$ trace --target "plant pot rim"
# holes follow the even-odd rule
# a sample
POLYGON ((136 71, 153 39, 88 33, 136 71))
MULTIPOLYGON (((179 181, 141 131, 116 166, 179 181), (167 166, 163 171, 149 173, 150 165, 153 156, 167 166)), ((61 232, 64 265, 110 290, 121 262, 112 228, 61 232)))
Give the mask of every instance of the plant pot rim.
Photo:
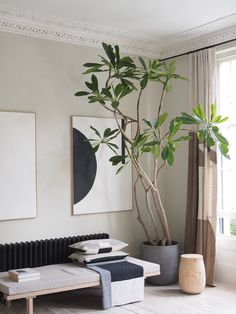
POLYGON ((153 247, 165 247, 176 246, 180 244, 176 241, 172 240, 170 245, 154 245, 152 244, 148 241, 146 241, 142 242, 143 247, 144 246, 153 247))

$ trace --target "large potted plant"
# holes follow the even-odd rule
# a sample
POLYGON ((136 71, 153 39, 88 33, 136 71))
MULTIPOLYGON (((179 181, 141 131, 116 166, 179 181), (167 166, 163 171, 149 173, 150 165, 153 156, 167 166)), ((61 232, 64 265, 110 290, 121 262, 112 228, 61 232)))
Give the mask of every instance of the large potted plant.
POLYGON ((133 184, 135 206, 137 211, 137 218, 143 229, 147 239, 142 246, 142 251, 146 259, 160 263, 162 275, 152 279, 151 282, 155 284, 171 284, 177 280, 179 256, 179 248, 177 243, 173 241, 159 189, 159 176, 164 167, 173 165, 175 152, 180 143, 190 139, 187 128, 182 125, 194 125, 200 141, 211 147, 217 145, 224 156, 228 158, 228 142, 219 131, 219 125, 227 119, 217 115, 215 105, 211 105, 211 116, 208 120, 201 105, 193 109, 193 113, 189 114, 184 112, 168 121, 168 112, 163 112, 163 102, 165 95, 171 88, 170 83, 172 79, 186 79, 175 73, 175 62, 166 63, 155 60, 144 61, 140 56, 137 61, 129 56, 120 56, 119 47, 103 43, 105 56, 100 56, 99 63, 87 63, 83 65, 88 69, 83 74, 91 74, 91 80, 84 82, 88 90, 76 92, 75 96, 87 96, 90 103, 97 103, 110 113, 116 119, 117 129, 106 129, 102 135, 92 126, 90 127, 94 130, 96 140, 91 141, 95 153, 101 145, 107 145, 111 150, 112 155, 109 160, 113 166, 117 167, 117 175, 130 162, 136 171, 136 177, 133 184), (156 108, 156 113, 151 120, 146 117, 141 116, 142 94, 151 81, 161 85, 162 89, 156 108), (137 97, 134 117, 129 115, 122 111, 120 105, 123 99, 132 93, 136 93, 137 97), (150 175, 144 168, 141 161, 141 155, 151 155, 153 170, 150 175), (140 208, 137 195, 137 187, 139 183, 143 189, 146 208, 140 208), (119 147, 112 142, 114 138, 122 135, 125 148, 125 154, 118 153, 119 147), (148 215, 152 223, 147 226, 143 217, 148 215), (100 81, 94 73, 104 73, 100 81), (128 125, 132 125, 132 137, 128 131, 128 125), (106 74, 106 80, 103 79, 106 74))

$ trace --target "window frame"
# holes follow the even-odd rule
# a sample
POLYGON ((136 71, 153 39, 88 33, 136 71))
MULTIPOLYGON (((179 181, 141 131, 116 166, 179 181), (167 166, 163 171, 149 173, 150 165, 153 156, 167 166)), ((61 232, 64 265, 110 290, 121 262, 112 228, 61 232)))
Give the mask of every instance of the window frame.
MULTIPOLYGON (((230 235, 230 219, 236 219, 236 210, 224 210, 222 205, 223 199, 223 192, 222 177, 223 173, 222 158, 223 158, 219 151, 217 152, 218 158, 217 172, 218 182, 218 199, 217 222, 217 236, 233 241, 235 248, 236 235, 230 235), (226 226, 226 220, 228 221, 226 226), (226 232, 225 229, 229 229, 226 232)), ((219 93, 220 89, 219 74, 220 76, 219 70, 221 62, 227 61, 236 60, 236 47, 232 47, 228 49, 216 52, 216 80, 217 102, 220 107, 220 97, 219 93)), ((231 122, 225 124, 224 128, 236 127, 236 123, 229 123, 231 122)), ((231 167, 227 169, 233 169, 231 167)), ((236 171, 236 165, 235 168, 236 171)))

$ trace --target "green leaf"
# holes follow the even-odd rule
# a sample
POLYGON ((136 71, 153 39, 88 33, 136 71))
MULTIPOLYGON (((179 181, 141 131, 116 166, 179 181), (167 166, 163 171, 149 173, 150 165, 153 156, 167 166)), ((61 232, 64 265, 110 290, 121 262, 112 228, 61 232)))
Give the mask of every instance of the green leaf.
POLYGON ((101 96, 88 96, 89 102, 90 103, 98 102, 102 104, 103 106, 105 103, 104 98, 101 96))
POLYGON ((108 146, 110 146, 116 149, 120 149, 119 148, 116 144, 112 143, 108 143, 108 146))
POLYGON ((127 156, 121 155, 117 155, 112 157, 108 160, 113 163, 112 164, 112 165, 116 165, 120 163, 124 163, 127 156))
POLYGON ((95 90, 98 91, 98 81, 97 77, 93 74, 91 78, 91 80, 93 84, 95 90))
POLYGON ((139 60, 144 69, 147 70, 147 69, 144 59, 141 57, 139 57, 139 60))
POLYGON ((167 162, 171 167, 173 165, 174 161, 174 155, 172 151, 170 151, 168 156, 167 158, 167 162))
POLYGON ((174 138, 174 142, 188 141, 191 140, 192 137, 190 136, 181 136, 179 137, 175 139, 174 138))
POLYGON ((134 84, 134 83, 126 79, 122 78, 121 81, 122 83, 127 85, 131 87, 133 89, 137 90, 137 89, 134 84))
POLYGON ((185 112, 180 113, 183 115, 180 117, 178 117, 175 119, 177 122, 182 121, 183 124, 199 124, 198 120, 197 122, 196 119, 192 116, 190 115, 185 112))
POLYGON ((213 122, 216 115, 216 105, 215 104, 211 104, 211 121, 213 122))
POLYGON ((124 88, 124 86, 121 82, 120 84, 118 84, 115 88, 114 92, 116 97, 118 97, 122 92, 124 88))
POLYGON ((142 149, 142 152, 144 152, 148 153, 152 151, 152 148, 150 147, 145 147, 145 145, 142 149))
POLYGON ((84 72, 82 73, 86 75, 87 74, 95 72, 105 72, 109 70, 107 69, 103 69, 105 70, 99 69, 102 67, 100 66, 96 66, 98 67, 94 67, 90 68, 84 72))
POLYGON ((140 81, 140 85, 143 90, 147 85, 148 81, 148 74, 147 73, 142 77, 144 78, 140 81))
POLYGON ((134 89, 129 87, 129 86, 126 85, 123 90, 122 93, 121 93, 119 98, 123 98, 124 97, 133 91, 134 89))
POLYGON ((118 65, 120 61, 120 56, 119 47, 120 46, 116 45, 115 45, 114 49, 115 47, 116 59, 118 65))
POLYGON ((168 113, 166 112, 162 114, 158 117, 160 118, 156 120, 155 125, 154 124, 155 129, 160 128, 162 125, 166 120, 168 116, 168 113))
MULTIPOLYGON (((113 129, 115 130, 111 130, 108 136, 109 137, 110 137, 115 134, 115 133, 119 133, 119 129, 113 129)), ((119 134, 117 134, 117 135, 118 135, 119 134)), ((114 137, 113 136, 113 138, 114 138, 114 137)))
POLYGON ((152 123, 149 121, 145 119, 143 119, 143 120, 147 126, 150 126, 148 127, 152 128, 152 123))
POLYGON ((121 165, 123 166, 119 167, 117 171, 116 172, 116 176, 118 174, 124 169, 125 165, 121 165))
POLYGON ((85 84, 90 90, 94 92, 96 90, 93 84, 86 81, 85 84))
POLYGON ((230 118, 227 116, 225 117, 224 118, 219 120, 219 121, 216 122, 218 123, 222 123, 228 120, 230 118))
POLYGON ((219 130, 219 128, 217 126, 213 126, 212 129, 214 132, 218 132, 219 130))
POLYGON ((160 144, 160 141, 155 140, 144 144, 144 146, 152 146, 158 144, 160 144))
POLYGON ((164 161, 165 160, 168 158, 169 154, 169 149, 168 144, 167 147, 166 145, 162 151, 161 155, 164 161))
POLYGON ((93 151, 95 154, 98 150, 100 145, 97 145, 93 147, 93 151))
POLYGON ((229 145, 229 142, 228 141, 221 133, 217 132, 214 131, 214 134, 220 143, 227 145, 229 145))
POLYGON ((172 91, 171 90, 172 87, 170 83, 168 84, 166 84, 166 92, 172 91))
POLYGON ((167 66, 168 72, 169 74, 173 74, 175 71, 175 65, 176 61, 174 60, 175 61, 171 61, 167 66))
POLYGON ((115 66, 115 55, 113 51, 113 49, 111 45, 108 45, 104 43, 102 43, 102 45, 107 55, 110 60, 112 65, 115 66))
POLYGON ((107 130, 106 128, 103 134, 104 139, 106 137, 110 134, 111 130, 111 128, 107 128, 107 130))
POLYGON ((79 92, 77 92, 73 95, 78 96, 83 96, 91 94, 89 93, 91 92, 81 91, 79 92))
POLYGON ((205 115, 204 110, 202 106, 202 105, 199 104, 197 107, 193 108, 193 112, 194 112, 196 116, 203 120, 205 120, 205 115))
POLYGON ((152 154, 155 160, 160 154, 160 145, 156 144, 157 145, 153 145, 152 148, 152 154))
POLYGON ((114 109, 116 109, 119 105, 119 101, 113 101, 111 104, 114 109))
POLYGON ((101 94, 105 95, 107 97, 112 99, 112 95, 110 91, 110 87, 106 88, 103 88, 101 92, 101 94))
POLYGON ((178 131, 180 128, 182 124, 182 122, 180 121, 178 122, 177 123, 175 119, 172 119, 170 123, 169 129, 169 133, 168 137, 169 139, 173 137, 178 131))
POLYGON ((137 139, 133 142, 131 147, 134 149, 135 148, 142 147, 145 143, 147 141, 148 137, 145 133, 141 134, 140 134, 137 139))
POLYGON ((217 115, 217 117, 216 115, 212 121, 214 123, 216 123, 221 120, 222 116, 221 115, 217 115))
POLYGON ((215 145, 215 142, 213 138, 209 135, 207 137, 207 143, 208 147, 211 147, 215 145))
POLYGON ((121 57, 119 64, 119 68, 126 67, 134 69, 136 68, 136 64, 135 66, 133 59, 129 57, 123 57, 122 59, 121 57))
POLYGON ((207 130, 205 129, 203 129, 198 132, 197 133, 199 140, 201 143, 204 142, 207 138, 207 130))
POLYGON ((224 156, 228 159, 230 159, 230 155, 229 157, 228 152, 229 150, 228 145, 224 144, 220 144, 219 147, 220 150, 223 155, 224 156))
POLYGON ((174 142, 170 141, 168 142, 169 150, 173 152, 176 150, 176 146, 174 142))
POLYGON ((104 66, 102 64, 96 63, 86 63, 82 66, 87 67, 93 67, 104 66))
POLYGON ((101 134, 100 133, 97 129, 92 126, 89 127, 94 131, 97 136, 101 138, 101 134))

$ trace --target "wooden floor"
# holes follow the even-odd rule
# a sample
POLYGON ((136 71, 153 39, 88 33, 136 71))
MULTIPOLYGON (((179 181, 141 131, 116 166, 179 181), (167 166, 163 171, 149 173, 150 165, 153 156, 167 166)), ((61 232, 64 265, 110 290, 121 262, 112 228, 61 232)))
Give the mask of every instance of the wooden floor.
MULTIPOLYGON (((117 314, 196 314, 204 313, 209 314, 236 314, 236 288, 225 286, 219 284, 214 288, 207 287, 201 295, 187 295, 181 292, 177 285, 163 287, 145 286, 145 299, 144 301, 113 308, 105 311, 101 310, 101 298, 98 290, 94 289, 62 293, 58 294, 39 297, 34 301, 34 314, 75 314, 79 313, 102 314, 106 314, 110 313, 117 314)), ((25 314, 25 302, 22 300, 13 301, 12 309, 8 309, 4 306, 0 304, 0 314, 25 314)))

